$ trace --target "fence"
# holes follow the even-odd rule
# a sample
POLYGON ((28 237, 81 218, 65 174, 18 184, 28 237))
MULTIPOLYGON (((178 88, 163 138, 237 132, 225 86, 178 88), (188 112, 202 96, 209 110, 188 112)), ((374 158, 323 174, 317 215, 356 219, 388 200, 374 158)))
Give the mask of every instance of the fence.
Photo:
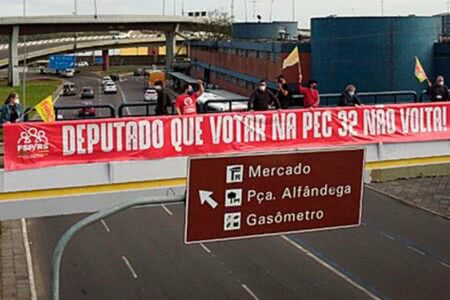
MULTIPOLYGON (((118 108, 118 118, 134 116, 135 117, 146 116, 150 116, 155 115, 155 110, 151 111, 151 108, 156 106, 157 103, 147 103, 137 102, 133 103, 127 103, 121 104, 118 108), (130 112, 130 108, 145 108, 145 113, 139 113, 135 114, 130 112), (123 112, 127 109, 128 113, 123 112)), ((173 103, 171 106, 171 111, 173 115, 175 113, 175 109, 173 103)))
POLYGON ((55 112, 57 120, 72 120, 85 119, 94 118, 98 119, 105 118, 116 118, 116 110, 114 106, 110 104, 90 104, 88 105, 83 105, 61 106, 55 106, 55 112), (74 111, 76 112, 75 116, 71 117, 62 117, 59 113, 65 111, 74 111), (82 111, 88 109, 94 109, 94 115, 82 113, 82 111), (105 114, 98 114, 97 111, 98 109, 102 109, 107 111, 109 113, 105 114))

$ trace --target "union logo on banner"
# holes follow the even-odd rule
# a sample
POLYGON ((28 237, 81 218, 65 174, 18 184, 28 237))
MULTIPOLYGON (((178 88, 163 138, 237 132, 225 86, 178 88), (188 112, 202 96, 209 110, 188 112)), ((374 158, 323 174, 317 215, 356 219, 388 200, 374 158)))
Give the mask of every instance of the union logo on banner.
POLYGON ((49 147, 48 139, 45 130, 39 130, 36 128, 32 127, 28 128, 22 130, 19 138, 17 142, 17 147, 18 157, 25 158, 40 158, 44 157, 48 155, 49 147))

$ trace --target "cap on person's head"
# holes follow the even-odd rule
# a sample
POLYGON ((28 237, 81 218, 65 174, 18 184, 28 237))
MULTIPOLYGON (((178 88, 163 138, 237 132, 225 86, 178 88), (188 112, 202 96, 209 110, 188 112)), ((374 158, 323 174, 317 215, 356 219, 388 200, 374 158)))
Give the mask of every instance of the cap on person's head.
POLYGON ((159 81, 156 81, 154 85, 163 86, 163 82, 161 80, 157 80, 159 81))
POLYGON ((260 80, 258 83, 259 86, 264 85, 266 85, 266 81, 264 80, 260 80))
POLYGON ((309 86, 314 85, 318 85, 318 82, 315 80, 309 80, 308 84, 309 86))

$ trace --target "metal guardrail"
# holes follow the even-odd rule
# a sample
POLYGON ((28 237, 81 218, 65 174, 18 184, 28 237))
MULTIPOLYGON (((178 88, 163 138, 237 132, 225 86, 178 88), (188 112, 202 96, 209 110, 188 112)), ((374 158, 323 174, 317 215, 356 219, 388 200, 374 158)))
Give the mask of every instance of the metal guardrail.
MULTIPOLYGON (((399 98, 404 96, 404 100, 401 102, 419 102, 419 97, 415 91, 389 91, 385 92, 362 92, 356 94, 361 100, 364 104, 378 104, 399 103, 399 98), (394 100, 392 101, 381 102, 380 99, 389 97, 394 100)), ((320 106, 338 106, 340 98, 342 94, 338 93, 331 93, 327 94, 320 94, 320 106)), ((302 95, 293 95, 292 97, 296 105, 303 102, 304 96, 302 95)))
POLYGON ((89 119, 93 118, 97 119, 110 118, 115 118, 116 116, 116 110, 114 106, 110 104, 88 104, 84 105, 80 105, 60 106, 55 106, 55 112, 57 120, 70 120, 89 119), (87 108, 102 109, 106 109, 109 113, 108 115, 91 117, 86 115, 78 115, 78 117, 72 118, 68 118, 60 119, 59 116, 59 112, 64 111, 78 110, 85 109, 87 108))
MULTIPOLYGON (((427 90, 424 90, 420 93, 419 102, 427 102, 431 101, 431 97, 428 95, 427 90)), ((449 92, 450 94, 450 90, 449 88, 449 92)))
POLYGON ((148 205, 173 204, 178 203, 185 203, 185 195, 181 196, 165 197, 154 197, 146 199, 141 199, 129 201, 115 206, 111 208, 93 214, 81 220, 69 228, 58 241, 53 253, 51 264, 50 295, 51 300, 60 300, 60 272, 61 264, 65 248, 72 238, 82 229, 105 218, 113 215, 130 208, 148 205))
MULTIPOLYGON (((126 117, 136 117, 149 116, 153 116, 155 115, 155 111, 150 109, 158 104, 155 102, 149 103, 151 102, 145 103, 139 102, 135 102, 133 103, 127 103, 121 104, 118 108, 118 116, 119 118, 126 117), (144 107, 145 109, 145 113, 139 114, 130 113, 128 110, 128 114, 124 114, 124 110, 131 108, 141 108, 139 107, 144 107)), ((176 113, 175 112, 175 109, 173 104, 172 102, 171 109, 172 114, 176 113)))
POLYGON ((244 103, 248 104, 248 99, 223 99, 217 100, 209 100, 205 102, 201 105, 199 105, 200 111, 201 113, 218 112, 232 112, 233 110, 233 103, 244 103), (225 104, 228 106, 228 110, 223 110, 219 111, 210 106, 210 104, 214 104, 215 103, 221 104, 225 104))

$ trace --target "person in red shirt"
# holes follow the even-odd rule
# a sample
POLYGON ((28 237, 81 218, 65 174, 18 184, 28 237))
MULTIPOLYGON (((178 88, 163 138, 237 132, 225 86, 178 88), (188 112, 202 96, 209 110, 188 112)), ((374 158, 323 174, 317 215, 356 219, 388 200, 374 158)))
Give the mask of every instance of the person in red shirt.
POLYGON ((178 115, 192 115, 197 113, 197 100, 204 92, 203 82, 200 80, 196 82, 199 86, 199 91, 195 92, 194 88, 189 84, 184 85, 184 93, 178 96, 175 103, 176 111, 178 115))
POLYGON ((304 97, 304 108, 315 108, 319 107, 320 103, 320 97, 319 92, 317 89, 318 82, 314 80, 310 80, 308 83, 308 87, 303 87, 301 83, 303 78, 300 74, 299 79, 298 88, 300 93, 305 96, 304 97))

